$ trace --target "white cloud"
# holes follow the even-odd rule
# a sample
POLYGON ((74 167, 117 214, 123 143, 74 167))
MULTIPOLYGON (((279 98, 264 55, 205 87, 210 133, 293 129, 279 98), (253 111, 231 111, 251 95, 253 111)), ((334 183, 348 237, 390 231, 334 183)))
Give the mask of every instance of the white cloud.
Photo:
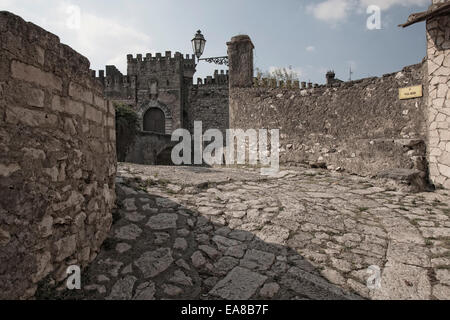
POLYGON ((316 46, 308 46, 307 48, 306 46, 306 51, 310 52, 314 52, 316 48, 314 47, 316 46))
POLYGON ((354 1, 352 0, 327 0, 317 4, 311 5, 307 7, 307 11, 312 14, 318 19, 324 21, 331 23, 335 23, 346 19, 350 12, 354 1))
POLYGON ((378 5, 382 10, 386 10, 394 6, 399 5, 407 7, 414 6, 418 6, 430 4, 430 0, 326 0, 315 4, 309 5, 307 8, 307 12, 311 13, 315 18, 332 24, 343 22, 353 13, 365 13, 365 9, 370 5, 378 5))
POLYGON ((30 21, 59 36, 62 42, 70 46, 81 54, 85 56, 90 60, 92 69, 104 69, 105 65, 112 64, 116 65, 126 75, 126 55, 130 53, 142 53, 153 52, 151 38, 146 34, 130 25, 126 25, 118 20, 112 18, 100 16, 91 12, 83 7, 80 8, 80 23, 79 28, 70 28, 70 18, 74 11, 69 9, 77 6, 68 1, 46 0, 48 1, 36 0, 32 2, 25 0, 0 0, 0 7, 20 16, 26 20, 30 21))
POLYGON ((87 56, 96 61, 103 61, 103 64, 115 64, 122 72, 126 73, 126 55, 130 53, 140 53, 145 54, 150 51, 151 40, 149 36, 131 27, 122 25, 112 20, 103 18, 89 13, 84 13, 81 19, 81 28, 75 31, 75 40, 76 46, 87 56))

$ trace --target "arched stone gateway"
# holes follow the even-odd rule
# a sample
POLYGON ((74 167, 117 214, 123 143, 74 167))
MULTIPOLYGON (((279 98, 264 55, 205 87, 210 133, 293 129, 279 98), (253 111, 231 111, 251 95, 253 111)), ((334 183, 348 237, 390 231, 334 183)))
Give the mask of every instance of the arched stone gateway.
POLYGON ((158 108, 151 108, 147 110, 148 111, 144 114, 143 121, 143 129, 144 131, 148 131, 165 134, 165 127, 166 121, 165 116, 162 110, 158 108))
POLYGON ((172 115, 170 109, 165 105, 155 100, 151 100, 144 104, 139 108, 138 115, 142 119, 141 126, 141 130, 146 131, 155 132, 165 134, 172 134, 172 115))

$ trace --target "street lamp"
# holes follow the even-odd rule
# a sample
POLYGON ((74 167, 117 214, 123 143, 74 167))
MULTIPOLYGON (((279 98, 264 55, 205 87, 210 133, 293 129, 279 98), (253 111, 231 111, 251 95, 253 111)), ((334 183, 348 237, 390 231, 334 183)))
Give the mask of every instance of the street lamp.
POLYGON ((228 67, 228 56, 217 57, 205 58, 200 58, 202 55, 205 47, 206 41, 200 30, 198 30, 194 38, 191 40, 194 54, 197 57, 198 61, 203 60, 209 63, 213 63, 221 65, 227 65, 228 67))
POLYGON ((194 53, 199 60, 203 53, 205 47, 206 41, 200 30, 198 30, 196 36, 191 40, 194 53))

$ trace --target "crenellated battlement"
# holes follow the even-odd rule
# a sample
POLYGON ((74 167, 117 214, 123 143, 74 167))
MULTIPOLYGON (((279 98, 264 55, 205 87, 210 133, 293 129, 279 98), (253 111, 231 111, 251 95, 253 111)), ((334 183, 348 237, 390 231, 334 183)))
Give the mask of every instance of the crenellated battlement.
POLYGON ((179 52, 172 53, 171 51, 166 51, 165 54, 157 53, 154 56, 151 52, 144 55, 140 54, 135 55, 129 54, 127 56, 127 73, 129 76, 139 74, 143 69, 147 72, 157 72, 161 70, 171 70, 175 73, 179 72, 179 70, 184 70, 185 76, 190 77, 195 73, 195 55, 188 55, 184 56, 179 52))
POLYGON ((98 77, 95 70, 91 70, 91 76, 102 83, 106 88, 116 87, 114 88, 121 87, 121 86, 126 87, 130 86, 132 82, 132 77, 127 75, 123 75, 114 65, 107 65, 106 68, 106 75, 104 70, 98 70, 98 77))
POLYGON ((151 52, 144 55, 142 54, 136 54, 134 57, 131 53, 127 55, 127 60, 128 64, 149 64, 155 66, 155 67, 159 65, 162 66, 166 64, 175 64, 182 61, 184 66, 195 66, 195 55, 187 55, 184 57, 180 52, 176 52, 172 55, 172 51, 166 51, 164 55, 161 53, 156 53, 154 56, 151 52))
POLYGON ((212 76, 207 76, 207 77, 203 79, 201 78, 197 78, 197 87, 202 86, 207 86, 216 85, 214 86, 221 85, 228 85, 228 69, 226 72, 223 70, 215 70, 214 75, 212 76))
POLYGON ((133 56, 133 54, 128 54, 127 57, 127 61, 133 63, 149 61, 173 60, 179 60, 183 59, 183 55, 179 52, 175 52, 173 56, 171 51, 166 51, 164 55, 161 53, 156 53, 154 57, 152 53, 148 53, 144 55, 142 54, 136 54, 136 56, 133 56))
POLYGON ((184 59, 183 60, 183 66, 185 71, 187 70, 191 71, 195 71, 196 63, 195 55, 191 55, 186 54, 184 59))

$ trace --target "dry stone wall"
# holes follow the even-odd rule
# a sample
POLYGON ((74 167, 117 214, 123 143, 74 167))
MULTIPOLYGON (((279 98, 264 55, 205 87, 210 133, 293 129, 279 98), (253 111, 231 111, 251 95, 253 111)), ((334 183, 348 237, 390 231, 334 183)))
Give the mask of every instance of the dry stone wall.
MULTIPOLYGON (((405 68, 401 71, 378 78, 369 78, 361 80, 305 89, 254 87, 230 87, 230 127, 245 129, 280 129, 280 163, 312 163, 325 164, 332 169, 342 168, 354 173, 364 175, 375 175, 387 169, 414 169, 422 178, 426 178, 427 170, 425 147, 425 116, 426 98, 418 98, 407 100, 399 100, 399 88, 422 84, 425 65, 419 64, 405 68)), ((230 84, 234 75, 230 70, 230 84)))
POLYGON ((58 37, 8 12, 0 12, 0 273, 0 299, 28 298, 33 296, 38 282, 48 276, 50 281, 61 281, 66 275, 66 268, 70 265, 84 266, 94 259, 110 228, 112 219, 111 212, 115 200, 114 183, 116 168, 114 108, 103 97, 103 86, 92 78, 87 59, 59 41, 58 37))
POLYGON ((428 78, 429 93, 428 102, 429 107, 427 112, 428 126, 428 156, 430 168, 430 177, 435 185, 444 187, 450 190, 450 88, 450 15, 432 18, 427 21, 427 41, 428 45, 427 54, 428 78))

